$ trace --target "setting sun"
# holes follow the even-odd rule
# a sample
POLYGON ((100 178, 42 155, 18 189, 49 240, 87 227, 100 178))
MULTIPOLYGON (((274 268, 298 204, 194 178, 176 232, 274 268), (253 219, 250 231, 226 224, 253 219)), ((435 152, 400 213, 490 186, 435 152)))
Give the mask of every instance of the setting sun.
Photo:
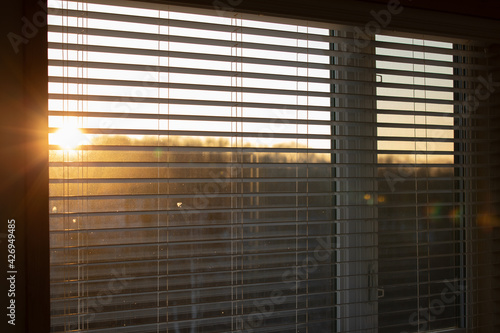
POLYGON ((87 137, 83 134, 78 126, 71 124, 66 124, 58 129, 57 131, 50 136, 49 140, 50 144, 59 145, 62 149, 67 150, 72 150, 83 144, 88 141, 87 137))

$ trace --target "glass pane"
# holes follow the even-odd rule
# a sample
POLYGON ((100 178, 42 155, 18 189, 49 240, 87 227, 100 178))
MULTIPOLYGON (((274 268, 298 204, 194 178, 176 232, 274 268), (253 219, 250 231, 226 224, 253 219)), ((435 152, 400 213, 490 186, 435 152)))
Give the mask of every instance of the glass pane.
MULTIPOLYGON (((461 204, 456 193, 458 189, 453 164, 457 154, 453 140, 456 134, 452 115, 454 97, 451 90, 454 86, 452 60, 452 55, 440 55, 428 52, 396 51, 377 48, 375 54, 395 56, 395 61, 377 62, 377 69, 384 68, 406 72, 405 76, 378 74, 381 83, 395 83, 408 86, 404 89, 377 88, 377 95, 381 97, 378 105, 379 167, 378 171, 379 261, 379 287, 384 289, 384 297, 379 300, 379 326, 386 332, 411 332, 446 329, 460 327, 461 307, 460 290, 455 287, 461 283, 463 276, 462 249, 463 239, 461 220, 454 217, 461 204), (408 59, 439 60, 443 66, 418 65, 397 62, 397 57, 408 59), (431 79, 410 76, 415 72, 449 74, 451 79, 431 79), (390 97, 406 97, 414 100, 406 102, 390 102, 390 97), (427 99, 440 100, 442 104, 427 104, 427 99), (390 114, 387 110, 405 111, 398 115, 390 114), (442 88, 451 88, 446 93, 442 88)), ((454 47, 451 43, 436 43, 428 40, 377 36, 377 40, 386 42, 399 43, 404 47, 411 45, 439 47, 446 51, 454 47)))

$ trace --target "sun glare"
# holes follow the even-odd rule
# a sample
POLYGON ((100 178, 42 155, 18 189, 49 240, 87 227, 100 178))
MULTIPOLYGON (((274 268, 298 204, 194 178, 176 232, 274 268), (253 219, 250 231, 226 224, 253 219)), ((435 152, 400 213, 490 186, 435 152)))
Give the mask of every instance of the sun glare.
POLYGON ((73 150, 88 141, 86 137, 77 126, 68 124, 61 127, 54 133, 52 135, 50 139, 50 143, 55 145, 59 145, 62 149, 67 150, 73 150))

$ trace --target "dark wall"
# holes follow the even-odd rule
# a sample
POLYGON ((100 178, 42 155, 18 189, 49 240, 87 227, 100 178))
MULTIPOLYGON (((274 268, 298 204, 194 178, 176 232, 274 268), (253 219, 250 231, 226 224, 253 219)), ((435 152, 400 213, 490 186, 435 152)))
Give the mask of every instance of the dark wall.
POLYGON ((9 1, 5 3, 1 14, 0 91, 0 232, 0 296, 0 331, 8 333, 13 332, 48 332, 49 310, 48 265, 49 261, 48 232, 48 167, 47 122, 47 52, 46 7, 43 1, 27 1, 9 1), (15 261, 7 262, 8 230, 8 221, 16 220, 11 244, 15 245, 15 261), (11 300, 15 300, 15 325, 9 324, 7 314, 12 310, 6 310, 11 300), (15 287, 11 298, 7 295, 12 285, 7 283, 7 277, 15 277, 15 287))
MULTIPOLYGON (((474 1, 468 0, 443 1, 435 0, 400 0, 409 8, 416 8, 436 11, 446 13, 451 13, 477 17, 481 17, 500 20, 500 1, 496 0, 478 0, 474 1)), ((388 0, 364 0, 362 1, 385 4, 388 3, 388 0)))
MULTIPOLYGON (((403 7, 403 10, 390 17, 387 29, 396 29, 400 31, 415 31, 415 29, 425 34, 430 34, 446 36, 457 36, 474 39, 497 39, 500 34, 500 21, 491 18, 477 17, 473 14, 478 12, 495 16, 500 14, 493 14, 498 6, 492 2, 490 6, 478 6, 477 2, 470 1, 466 7, 460 5, 455 1, 444 1, 436 0, 432 2, 416 0, 316 0, 238 0, 140 0, 140 1, 164 3, 172 3, 185 6, 190 5, 218 10, 219 13, 229 15, 233 12, 245 12, 257 14, 267 14, 277 16, 293 18, 304 18, 319 21, 343 23, 363 27, 375 20, 373 13, 379 13, 387 10, 389 6, 403 7), (448 10, 443 12, 443 8, 448 10)), ((465 3, 469 1, 458 0, 458 3, 465 3)))
POLYGON ((22 2, 14 1, 6 4, 10 15, 2 15, 1 45, 0 90, 1 101, 0 126, 0 154, 1 158, 0 167, 1 208, 0 213, 0 251, 1 255, 0 266, 0 281, 1 295, 0 299, 1 317, 0 327, 4 328, 1 332, 24 332, 24 275, 25 267, 24 262, 23 237, 16 238, 16 269, 19 273, 16 277, 16 326, 12 326, 7 323, 6 309, 9 305, 10 299, 7 295, 10 285, 7 281, 8 273, 7 261, 8 229, 8 220, 16 219, 16 229, 15 236, 23 235, 23 222, 25 221, 24 198, 25 177, 20 171, 24 167, 26 160, 21 148, 24 139, 17 129, 23 127, 23 120, 21 116, 23 109, 22 103, 23 97, 23 56, 13 50, 7 37, 10 32, 20 34, 21 26, 22 2))

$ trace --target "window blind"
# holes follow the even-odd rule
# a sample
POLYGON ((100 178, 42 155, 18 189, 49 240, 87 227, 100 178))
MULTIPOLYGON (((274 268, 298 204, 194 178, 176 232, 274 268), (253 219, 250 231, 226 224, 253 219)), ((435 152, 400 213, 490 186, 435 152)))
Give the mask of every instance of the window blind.
POLYGON ((477 288, 480 228, 476 223, 480 195, 478 167, 477 127, 487 100, 475 105, 476 92, 484 80, 476 74, 489 68, 481 45, 456 39, 389 32, 377 34, 360 49, 356 27, 176 6, 107 0, 103 1, 49 1, 49 119, 51 279, 51 324, 53 332, 240 332, 411 332, 475 327, 474 292, 477 288))
POLYGON ((475 152, 470 149, 472 128, 468 122, 476 116, 465 105, 464 96, 469 94, 476 78, 467 76, 480 65, 466 64, 459 59, 481 57, 480 53, 454 43, 430 37, 411 37, 378 35, 376 49, 378 78, 377 91, 377 106, 379 179, 378 206, 379 222, 379 283, 384 295, 379 302, 379 327, 385 332, 417 331, 431 331, 455 328, 466 328, 467 277, 472 277, 465 262, 473 256, 470 241, 475 227, 473 218, 477 212, 474 207, 477 188, 473 187, 471 161, 475 152))
MULTIPOLYGON (((379 75, 377 112, 378 121, 379 233, 379 287, 384 288, 385 296, 379 301, 379 326, 385 332, 446 330, 453 328, 473 331, 478 328, 478 318, 484 314, 474 312, 489 300, 477 298, 476 294, 488 289, 489 285, 481 285, 493 273, 475 260, 488 258, 488 252, 478 244, 491 237, 492 220, 487 205, 492 188, 483 184, 491 178, 482 171, 489 168, 483 159, 490 154, 481 146, 489 139, 478 133, 490 131, 483 120, 488 119, 493 99, 492 57, 486 45, 450 39, 392 34, 392 36, 377 36, 376 41, 382 43, 377 49, 379 75)), ((482 308, 487 313, 496 310, 482 308)))
POLYGON ((229 18, 171 6, 151 6, 136 4, 64 2, 51 8, 49 34, 51 157, 52 327, 54 332, 81 330, 97 332, 153 332, 168 330, 176 332, 216 332, 229 331, 290 332, 298 329, 333 330, 335 325, 334 223, 331 133, 330 58, 327 28, 242 18, 239 14, 229 18), (78 149, 66 145, 68 128, 76 134, 78 149))

